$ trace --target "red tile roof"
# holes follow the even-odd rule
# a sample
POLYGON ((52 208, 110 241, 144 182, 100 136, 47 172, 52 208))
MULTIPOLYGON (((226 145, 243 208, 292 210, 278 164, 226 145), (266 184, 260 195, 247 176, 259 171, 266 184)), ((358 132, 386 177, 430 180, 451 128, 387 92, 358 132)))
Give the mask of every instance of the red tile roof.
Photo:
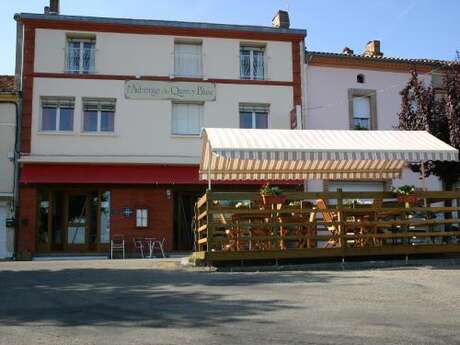
POLYGON ((16 89, 15 76, 5 75, 0 75, 0 92, 13 93, 17 90, 16 89))
POLYGON ((413 63, 441 66, 459 65, 459 62, 455 61, 442 60, 423 58, 404 58, 398 57, 376 56, 367 56, 356 54, 348 54, 328 52, 310 51, 306 50, 306 59, 308 59, 308 56, 314 56, 335 57, 339 58, 352 59, 372 61, 380 62, 413 63))

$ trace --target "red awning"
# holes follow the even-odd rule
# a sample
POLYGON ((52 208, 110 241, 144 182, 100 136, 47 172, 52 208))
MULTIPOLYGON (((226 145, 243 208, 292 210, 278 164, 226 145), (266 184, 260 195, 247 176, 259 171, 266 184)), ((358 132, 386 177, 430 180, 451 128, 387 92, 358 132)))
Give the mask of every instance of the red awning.
MULTIPOLYGON (((199 180, 199 166, 155 165, 110 165, 88 164, 51 164, 25 163, 21 170, 20 182, 26 184, 137 184, 207 184, 206 181, 199 180)), ((222 184, 258 184, 258 181, 227 181, 222 184)), ((293 185, 304 183, 301 181, 271 181, 272 183, 293 185)))

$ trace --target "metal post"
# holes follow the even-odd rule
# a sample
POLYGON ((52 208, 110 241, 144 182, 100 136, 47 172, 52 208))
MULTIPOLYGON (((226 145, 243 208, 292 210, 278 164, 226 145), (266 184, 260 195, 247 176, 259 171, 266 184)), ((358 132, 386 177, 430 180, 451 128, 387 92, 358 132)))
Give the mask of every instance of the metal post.
POLYGON ((422 179, 422 183, 423 191, 427 191, 426 181, 425 174, 425 170, 424 163, 426 162, 422 161, 421 162, 421 169, 422 179))
MULTIPOLYGON (((425 176, 425 172, 424 161, 421 161, 421 167, 422 183, 422 187, 424 192, 428 191, 427 190, 426 180, 425 176)), ((424 207, 427 208, 427 200, 428 199, 424 198, 424 207)))
POLYGON ((208 190, 211 190, 211 167, 209 162, 208 165, 209 163, 208 168, 208 190))

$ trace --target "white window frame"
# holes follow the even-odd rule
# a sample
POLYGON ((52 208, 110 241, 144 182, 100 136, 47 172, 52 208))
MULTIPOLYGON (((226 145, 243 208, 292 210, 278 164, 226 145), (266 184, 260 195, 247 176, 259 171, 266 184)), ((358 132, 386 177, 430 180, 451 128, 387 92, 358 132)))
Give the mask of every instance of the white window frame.
POLYGON ((40 100, 40 110, 39 133, 47 133, 70 134, 74 133, 75 127, 75 99, 72 97, 42 97, 40 100), (56 102, 56 125, 54 130, 47 129, 43 129, 43 108, 46 103, 51 103, 56 102), (60 130, 60 123, 61 113, 60 115, 61 107, 60 102, 67 102, 72 103, 73 114, 72 119, 72 130, 60 130))
POLYGON ((263 46, 240 45, 240 55, 239 53, 240 59, 239 58, 240 68, 240 79, 247 80, 266 80, 267 78, 267 65, 266 48, 267 47, 263 46), (262 51, 263 53, 263 73, 262 78, 256 78, 254 74, 254 51, 262 51), (244 50, 248 50, 250 53, 249 57, 250 61, 250 72, 249 79, 247 76, 243 76, 241 73, 241 63, 242 56, 241 51, 244 50))
POLYGON ((66 45, 65 64, 65 71, 69 73, 82 74, 90 74, 95 73, 96 57, 96 38, 91 38, 67 37, 66 45), (78 70, 71 70, 69 62, 70 44, 72 42, 79 42, 79 63, 78 70), (84 47, 84 43, 91 43, 95 46, 91 50, 90 63, 89 70, 84 72, 84 52, 85 48, 84 47))
POLYGON ((192 77, 199 78, 203 77, 203 68, 204 70, 203 61, 203 46, 201 40, 200 42, 196 41, 180 41, 180 40, 174 42, 174 76, 181 77, 192 77), (177 58, 182 55, 182 54, 178 52, 177 47, 177 45, 188 45, 199 46, 200 50, 200 54, 196 55, 199 57, 199 69, 198 73, 194 74, 195 73, 186 73, 178 72, 177 70, 178 68, 176 64, 176 58, 177 58))
POLYGON ((82 117, 81 128, 81 132, 85 134, 110 135, 114 135, 116 130, 116 99, 93 99, 83 98, 82 117), (85 114, 84 116, 85 110, 85 103, 97 103, 97 127, 96 131, 85 130, 85 114), (113 106, 113 131, 101 131, 101 120, 103 109, 101 108, 105 105, 113 106))
POLYGON ((149 226, 149 210, 146 208, 138 208, 140 209, 136 209, 136 227, 139 228, 148 228, 149 226))
MULTIPOLYGON (((270 106, 265 104, 261 105, 250 105, 240 104, 238 114, 238 127, 241 128, 240 123, 241 113, 244 112, 251 112, 252 114, 252 119, 251 128, 253 129, 257 129, 256 124, 256 114, 259 113, 266 112, 267 114, 267 126, 266 130, 270 128, 270 106), (245 107, 249 108, 253 107, 255 108, 260 107, 261 111, 257 111, 256 109, 250 110, 244 110, 245 107)), ((260 129, 264 129, 266 128, 262 128, 260 129)))
POLYGON ((178 137, 198 137, 201 135, 201 131, 204 125, 204 103, 202 102, 171 102, 171 136, 178 137), (197 133, 175 133, 174 130, 174 107, 178 105, 196 105, 200 106, 200 119, 199 119, 201 126, 197 133))

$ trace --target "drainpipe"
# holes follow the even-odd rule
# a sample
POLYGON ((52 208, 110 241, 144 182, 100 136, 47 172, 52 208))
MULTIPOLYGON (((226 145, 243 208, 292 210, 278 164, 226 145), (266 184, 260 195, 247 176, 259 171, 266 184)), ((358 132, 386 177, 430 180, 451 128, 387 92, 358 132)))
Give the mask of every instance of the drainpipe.
MULTIPOLYGON (((308 70, 309 64, 312 58, 312 56, 308 56, 305 51, 304 54, 305 67, 303 72, 304 74, 304 83, 303 87, 304 93, 303 101, 304 103, 302 113, 302 129, 307 129, 308 104, 308 70)), ((308 192, 308 180, 304 180, 304 192, 308 192)))

